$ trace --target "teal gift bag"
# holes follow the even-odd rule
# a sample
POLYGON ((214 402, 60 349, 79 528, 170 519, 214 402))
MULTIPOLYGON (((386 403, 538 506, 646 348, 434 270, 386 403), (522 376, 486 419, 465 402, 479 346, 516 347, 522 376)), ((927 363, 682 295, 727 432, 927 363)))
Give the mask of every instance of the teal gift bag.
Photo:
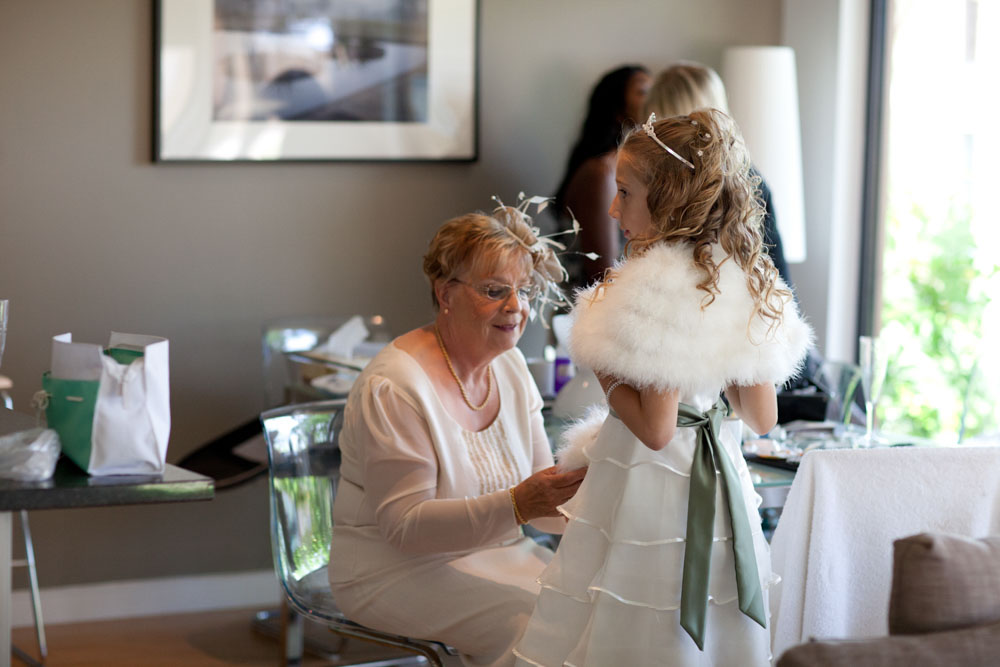
POLYGON ((62 452, 86 471, 90 460, 91 434, 100 382, 96 380, 73 380, 53 378, 50 371, 43 374, 42 386, 47 396, 46 417, 49 428, 54 429, 59 435, 62 452))
POLYGON ((53 338, 51 371, 43 375, 43 388, 47 395, 46 415, 49 426, 58 432, 64 454, 92 475, 160 473, 163 469, 170 427, 168 341, 162 338, 113 332, 107 349, 95 344, 74 343, 70 334, 62 334, 53 338))

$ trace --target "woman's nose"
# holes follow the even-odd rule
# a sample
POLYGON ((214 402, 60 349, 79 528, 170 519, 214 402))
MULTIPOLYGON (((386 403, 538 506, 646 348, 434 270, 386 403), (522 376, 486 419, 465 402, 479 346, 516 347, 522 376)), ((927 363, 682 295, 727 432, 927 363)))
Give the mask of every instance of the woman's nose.
POLYGON ((513 289, 503 303, 503 309, 507 312, 514 312, 520 310, 522 303, 521 297, 518 294, 518 290, 513 289))

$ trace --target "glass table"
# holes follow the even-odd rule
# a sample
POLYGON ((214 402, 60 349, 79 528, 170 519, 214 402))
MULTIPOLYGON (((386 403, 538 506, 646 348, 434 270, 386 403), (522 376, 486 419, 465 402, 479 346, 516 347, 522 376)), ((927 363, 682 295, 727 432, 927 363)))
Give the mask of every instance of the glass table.
MULTIPOLYGON (((64 457, 59 460, 53 477, 45 481, 29 482, 0 479, 0 667, 9 667, 11 654, 10 626, 11 612, 11 559, 12 513, 19 510, 61 509, 104 506, 211 500, 214 496, 214 483, 210 478, 167 464, 161 475, 131 475, 92 477, 64 457)), ((35 418, 0 407, 0 436, 35 427, 35 418)))
POLYGON ((793 471, 778 468, 755 462, 748 462, 748 466, 755 489, 763 501, 759 509, 763 510, 774 509, 781 509, 784 505, 795 475, 793 471))

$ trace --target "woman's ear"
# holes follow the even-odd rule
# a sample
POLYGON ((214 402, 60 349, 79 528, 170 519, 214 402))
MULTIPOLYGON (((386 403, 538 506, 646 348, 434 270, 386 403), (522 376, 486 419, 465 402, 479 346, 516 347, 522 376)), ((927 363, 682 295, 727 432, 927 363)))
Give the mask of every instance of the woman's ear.
POLYGON ((451 306, 450 300, 451 300, 453 292, 451 288, 453 287, 452 282, 441 279, 435 282, 434 290, 439 306, 440 311, 443 312, 450 310, 451 306))

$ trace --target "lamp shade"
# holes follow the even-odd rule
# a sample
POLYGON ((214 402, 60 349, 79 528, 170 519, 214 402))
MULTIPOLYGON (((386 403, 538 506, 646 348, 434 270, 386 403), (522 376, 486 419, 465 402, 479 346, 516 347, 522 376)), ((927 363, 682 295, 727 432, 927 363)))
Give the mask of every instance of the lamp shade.
POLYGON ((774 46, 731 47, 724 52, 722 77, 725 84, 731 114, 744 135, 752 160, 771 189, 777 224, 786 260, 791 263, 800 263, 806 260, 806 241, 803 194, 801 139, 795 57, 791 47, 774 46))

